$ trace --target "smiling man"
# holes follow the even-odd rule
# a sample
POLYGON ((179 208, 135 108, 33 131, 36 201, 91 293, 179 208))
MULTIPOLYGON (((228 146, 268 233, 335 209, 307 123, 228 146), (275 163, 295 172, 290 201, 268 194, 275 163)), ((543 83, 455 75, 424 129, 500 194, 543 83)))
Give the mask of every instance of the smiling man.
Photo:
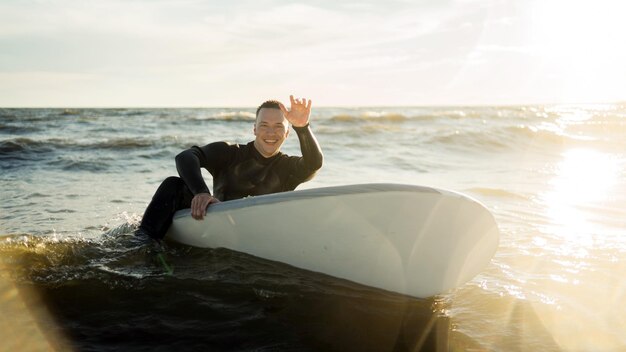
POLYGON ((171 224, 174 213, 179 209, 190 208, 194 219, 202 219, 206 213, 207 207, 214 203, 252 196, 293 190, 300 184, 311 179, 322 166, 323 156, 320 148, 309 126, 311 107, 311 101, 306 99, 295 99, 290 95, 291 105, 289 111, 282 103, 272 100, 264 102, 257 108, 254 129, 255 140, 246 144, 231 144, 224 142, 215 142, 201 147, 195 146, 176 155, 176 165, 180 177, 170 177, 164 180, 153 197, 145 212, 137 234, 149 236, 158 240, 163 238, 171 224), (288 156, 279 151, 289 134, 289 123, 293 126, 299 138, 302 156, 288 156), (213 178, 213 195, 201 175, 201 168, 207 169, 213 178))

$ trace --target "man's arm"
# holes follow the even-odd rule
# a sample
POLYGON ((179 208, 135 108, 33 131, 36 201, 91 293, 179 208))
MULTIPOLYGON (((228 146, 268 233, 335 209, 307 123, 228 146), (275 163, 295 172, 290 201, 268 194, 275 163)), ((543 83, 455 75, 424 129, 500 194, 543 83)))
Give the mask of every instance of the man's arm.
POLYGON ((202 176, 201 171, 201 161, 204 157, 198 147, 193 147, 178 154, 175 159, 176 163, 176 167, 179 175, 183 180, 191 192, 195 195, 201 193, 209 193, 210 195, 209 189, 202 176))
POLYGON ((295 100, 292 94, 290 100, 291 105, 289 111, 281 102, 280 107, 285 117, 292 125, 298 136, 302 153, 302 157, 297 164, 297 173, 303 177, 304 182, 314 176, 315 172, 321 168, 323 161, 323 155, 320 146, 312 132, 309 124, 312 101, 305 98, 295 100))
MULTIPOLYGON (((178 173, 194 196, 191 202, 191 211, 192 217, 199 220, 203 218, 206 213, 206 209, 210 204, 219 202, 219 200, 211 195, 209 189, 204 180, 201 173, 201 167, 205 166, 212 174, 220 162, 219 158, 211 158, 206 156, 206 152, 215 149, 221 149, 228 144, 220 142, 218 143, 213 143, 202 148, 197 147, 193 147, 178 154, 175 159, 178 173)), ((209 154, 219 155, 222 153, 217 152, 209 154)))
POLYGON ((304 181, 309 180, 315 173, 318 170, 322 167, 323 161, 323 155, 320 146, 311 129, 309 123, 306 126, 300 127, 293 126, 299 139, 302 156, 298 164, 298 168, 309 172, 308 176, 306 176, 304 181))

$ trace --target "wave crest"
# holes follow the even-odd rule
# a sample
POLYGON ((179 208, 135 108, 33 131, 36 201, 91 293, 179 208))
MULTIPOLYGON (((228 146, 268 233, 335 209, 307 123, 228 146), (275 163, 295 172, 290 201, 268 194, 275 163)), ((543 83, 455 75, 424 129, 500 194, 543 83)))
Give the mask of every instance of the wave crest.
POLYGON ((397 113, 377 112, 365 112, 358 115, 346 114, 342 114, 334 115, 329 119, 334 122, 360 122, 367 121, 390 122, 403 122, 408 120, 409 118, 402 114, 397 113))

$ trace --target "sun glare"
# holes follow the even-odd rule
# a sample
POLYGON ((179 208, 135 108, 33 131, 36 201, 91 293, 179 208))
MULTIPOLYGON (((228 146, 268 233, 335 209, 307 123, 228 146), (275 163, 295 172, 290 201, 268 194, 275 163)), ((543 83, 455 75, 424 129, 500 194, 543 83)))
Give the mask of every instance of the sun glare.
POLYGON ((623 15, 626 11, 626 2, 614 0, 580 1, 554 0, 538 0, 533 3, 530 30, 531 47, 536 56, 540 58, 544 67, 549 67, 552 78, 564 82, 563 98, 585 102, 605 96, 608 100, 621 94, 623 89, 622 77, 625 73, 622 63, 626 56, 626 46, 622 45, 622 34, 626 32, 626 21, 623 21, 623 15))
POLYGON ((610 196, 612 187, 616 184, 619 173, 619 162, 610 155, 587 149, 572 149, 565 152, 562 160, 557 166, 556 175, 550 182, 551 190, 546 196, 547 214, 554 227, 551 232, 566 240, 578 242, 578 244, 589 245, 593 244, 594 225, 584 208, 594 204, 604 202, 610 196))
MULTIPOLYGON (((626 287, 620 279, 626 271, 626 263, 618 259, 624 251, 622 241, 621 234, 616 237, 610 236, 611 227, 605 227, 603 223, 607 217, 606 212, 620 195, 620 188, 622 183, 623 163, 619 156, 592 149, 577 148, 564 151, 554 170, 555 174, 548 184, 548 191, 542 198, 548 225, 542 230, 553 237, 554 246, 549 247, 551 259, 541 270, 549 275, 549 280, 541 281, 541 290, 554 299, 554 305, 534 304, 539 319, 562 351, 594 350, 611 351, 623 350, 626 340, 618 327, 624 326, 624 315, 620 307, 626 287)), ((583 115, 572 115, 573 122, 583 115)))

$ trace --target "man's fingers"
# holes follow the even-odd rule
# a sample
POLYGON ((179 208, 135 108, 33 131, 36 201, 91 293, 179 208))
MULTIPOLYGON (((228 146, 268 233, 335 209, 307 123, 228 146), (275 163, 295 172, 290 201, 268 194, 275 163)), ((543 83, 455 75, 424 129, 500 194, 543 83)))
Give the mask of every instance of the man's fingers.
POLYGON ((192 215, 192 217, 199 220, 203 218, 204 214, 203 207, 202 208, 203 202, 198 198, 194 198, 192 201, 191 209, 192 215))
POLYGON ((191 205, 191 209, 192 217, 198 220, 202 220, 206 213, 206 209, 209 203, 211 196, 209 195, 196 195, 192 200, 191 205))
MULTIPOLYGON (((292 110, 295 108, 300 108, 300 105, 308 110, 310 109, 312 104, 312 100, 304 98, 296 98, 295 99, 293 95, 290 95, 290 100, 292 107, 291 105, 292 110)), ((279 103, 279 105, 283 105, 281 104, 279 103)), ((282 106, 281 109, 282 111, 282 106)))
POLYGON ((192 199, 190 209, 191 207, 191 213, 193 218, 199 220, 203 219, 207 212, 207 209, 210 204, 219 203, 219 199, 216 198, 208 194, 198 194, 192 199))

